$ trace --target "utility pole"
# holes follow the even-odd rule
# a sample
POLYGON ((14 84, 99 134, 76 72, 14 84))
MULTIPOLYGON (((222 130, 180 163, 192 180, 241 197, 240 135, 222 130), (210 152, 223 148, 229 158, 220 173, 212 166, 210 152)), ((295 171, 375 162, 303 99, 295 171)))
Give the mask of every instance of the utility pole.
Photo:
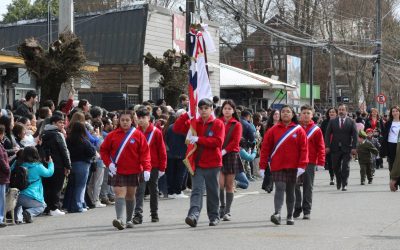
POLYGON ((330 37, 329 41, 330 47, 329 46, 330 60, 330 71, 331 77, 330 81, 331 85, 331 97, 332 101, 331 103, 332 107, 336 107, 337 98, 336 97, 336 90, 335 71, 335 62, 334 49, 332 45, 333 43, 333 36, 332 21, 329 22, 330 37))
POLYGON ((52 23, 50 22, 52 22, 51 18, 52 20, 51 9, 51 4, 52 0, 48 0, 47 5, 47 12, 48 10, 47 17, 48 25, 47 29, 48 35, 47 45, 48 45, 47 47, 49 48, 52 41, 52 23))
POLYGON ((376 0, 376 43, 376 48, 377 58, 375 64, 375 99, 375 105, 379 112, 380 113, 382 113, 382 105, 379 104, 377 98, 376 98, 380 93, 381 82, 380 69, 380 59, 382 42, 381 39, 381 30, 382 26, 381 21, 381 0, 376 0))
MULTIPOLYGON (((59 1, 59 15, 58 34, 59 34, 65 31, 69 31, 74 32, 74 15, 73 17, 74 9, 74 5, 73 0, 61 0, 63 1, 59 1)), ((74 87, 74 79, 71 79, 71 80, 62 84, 61 87, 58 100, 67 100, 70 92, 74 87)))
POLYGON ((312 47, 309 48, 310 53, 310 57, 309 72, 309 76, 310 94, 310 105, 313 109, 314 105, 313 86, 313 80, 314 58, 314 54, 313 52, 314 48, 312 47))
MULTIPOLYGON (((189 32, 190 30, 190 26, 192 23, 192 16, 194 15, 195 11, 195 0, 186 0, 186 31, 189 32)), ((187 47, 188 49, 188 46, 187 47)))

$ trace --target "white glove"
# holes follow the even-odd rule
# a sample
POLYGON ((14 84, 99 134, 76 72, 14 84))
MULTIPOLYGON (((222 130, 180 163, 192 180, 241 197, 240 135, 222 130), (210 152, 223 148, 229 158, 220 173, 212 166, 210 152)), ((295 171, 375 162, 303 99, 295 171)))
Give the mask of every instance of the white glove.
POLYGON ((158 179, 159 178, 161 178, 165 173, 166 172, 159 171, 158 179))
POLYGON ((108 165, 109 170, 109 174, 112 178, 115 174, 116 176, 117 170, 117 169, 114 163, 110 163, 109 167, 108 165))
POLYGON ((150 172, 148 171, 144 171, 144 180, 145 182, 149 181, 150 177, 150 172))
POLYGON ((222 156, 223 156, 227 153, 225 149, 223 149, 222 152, 222 156))
POLYGON ((298 177, 304 173, 305 171, 305 169, 301 168, 297 168, 297 177, 298 177))
POLYGON ((265 170, 261 169, 259 171, 261 179, 262 178, 264 178, 265 174, 265 170))
POLYGON ((190 136, 189 138, 190 144, 194 144, 198 142, 199 137, 195 136, 190 136))

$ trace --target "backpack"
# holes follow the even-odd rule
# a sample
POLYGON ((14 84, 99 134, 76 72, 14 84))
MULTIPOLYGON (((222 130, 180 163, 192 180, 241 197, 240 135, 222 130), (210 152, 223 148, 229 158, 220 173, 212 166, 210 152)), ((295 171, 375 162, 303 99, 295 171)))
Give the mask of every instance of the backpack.
POLYGON ((14 169, 11 171, 10 180, 10 188, 16 188, 20 190, 21 191, 25 189, 31 184, 28 180, 28 170, 22 166, 16 165, 14 169))

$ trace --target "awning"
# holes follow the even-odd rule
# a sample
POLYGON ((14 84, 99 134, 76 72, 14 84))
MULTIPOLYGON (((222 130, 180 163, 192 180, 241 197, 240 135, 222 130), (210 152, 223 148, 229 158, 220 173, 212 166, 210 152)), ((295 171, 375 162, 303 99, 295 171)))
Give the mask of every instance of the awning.
POLYGON ((264 76, 251 72, 235 67, 220 63, 220 65, 208 64, 212 67, 216 67, 220 69, 220 88, 223 89, 244 88, 247 89, 276 89, 295 90, 296 86, 272 79, 268 77, 264 76))

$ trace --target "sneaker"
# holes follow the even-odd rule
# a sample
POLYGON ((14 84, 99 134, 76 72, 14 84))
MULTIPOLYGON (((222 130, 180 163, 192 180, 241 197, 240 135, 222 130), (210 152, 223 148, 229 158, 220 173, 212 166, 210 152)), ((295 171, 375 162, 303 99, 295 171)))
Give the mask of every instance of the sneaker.
POLYGON ((95 208, 102 208, 106 207, 106 204, 102 204, 100 201, 96 201, 95 204, 95 208))
POLYGON ((219 219, 214 219, 209 222, 209 226, 217 226, 219 223, 219 219))
POLYGON ((26 223, 32 223, 33 221, 32 222, 32 217, 30 213, 26 210, 25 209, 22 213, 23 217, 23 219, 25 222, 26 223))
POLYGON ((310 220, 310 214, 304 214, 303 219, 304 220, 310 220))
POLYGON ((370 180, 369 179, 368 184, 372 184, 372 180, 370 180))
POLYGON ((187 218, 186 216, 185 223, 192 227, 196 227, 197 225, 197 220, 192 216, 188 216, 187 218))
POLYGON ((125 227, 122 221, 118 219, 114 219, 112 225, 113 223, 113 226, 119 230, 123 230, 125 227))
POLYGON ((155 214, 151 215, 152 219, 151 217, 151 222, 159 222, 159 219, 158 214, 155 214))
POLYGON ((287 218, 287 225, 294 225, 294 221, 293 217, 289 217, 291 218, 287 218))
POLYGON ((168 194, 168 198, 170 199, 174 199, 178 197, 177 196, 176 194, 168 194))
POLYGON ((330 185, 335 185, 335 183, 332 179, 330 182, 330 185))
POLYGON ((132 221, 128 221, 127 223, 126 221, 126 228, 134 228, 134 225, 132 221))
POLYGON ((271 216, 271 222, 275 224, 276 225, 280 225, 281 223, 281 218, 280 214, 274 214, 272 215, 271 216))
POLYGON ((54 210, 50 210, 50 213, 49 211, 50 216, 60 216, 65 215, 65 212, 63 212, 58 209, 54 210))
POLYGON ((107 198, 102 198, 100 202, 105 205, 113 205, 116 203, 112 201, 111 201, 107 198))
POLYGON ((293 214, 294 219, 295 218, 298 218, 302 212, 302 209, 300 208, 296 208, 293 214))
POLYGON ((82 212, 87 212, 89 210, 87 208, 83 208, 81 212, 84 213, 82 212))
POLYGON ((231 219, 231 215, 228 213, 223 216, 223 221, 230 221, 231 219))
POLYGON ((190 197, 182 193, 178 194, 174 194, 174 197, 177 198, 188 198, 190 197))
POLYGON ((363 181, 361 181, 361 185, 365 185, 365 182, 363 181))
POLYGON ((140 215, 135 215, 132 220, 133 223, 136 224, 142 224, 142 216, 140 215))
POLYGON ((0 228, 8 227, 7 226, 7 224, 3 222, 0 222, 0 228))

